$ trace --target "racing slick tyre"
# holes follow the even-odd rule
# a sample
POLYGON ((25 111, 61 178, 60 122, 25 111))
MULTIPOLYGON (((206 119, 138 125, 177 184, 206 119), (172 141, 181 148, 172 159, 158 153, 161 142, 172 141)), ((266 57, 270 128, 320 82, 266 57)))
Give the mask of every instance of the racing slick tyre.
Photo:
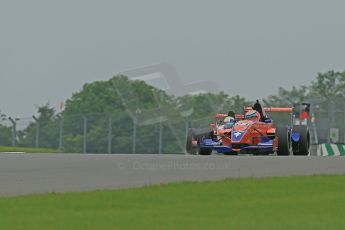
POLYGON ((276 135, 278 138, 278 146, 277 155, 280 156, 287 156, 291 155, 291 145, 290 136, 288 128, 284 126, 281 126, 276 128, 276 135))
POLYGON ((308 128, 306 125, 297 125, 293 126, 293 132, 296 132, 300 134, 300 139, 298 143, 292 143, 294 145, 296 144, 296 148, 295 146, 293 146, 294 155, 301 155, 306 156, 309 154, 310 144, 310 136, 308 128))
POLYGON ((211 155, 212 151, 212 149, 208 148, 199 148, 199 155, 211 155))
POLYGON ((196 140, 196 137, 194 133, 194 129, 189 129, 188 131, 186 143, 186 152, 189 154, 195 155, 197 153, 197 149, 196 147, 192 145, 192 141, 196 140))

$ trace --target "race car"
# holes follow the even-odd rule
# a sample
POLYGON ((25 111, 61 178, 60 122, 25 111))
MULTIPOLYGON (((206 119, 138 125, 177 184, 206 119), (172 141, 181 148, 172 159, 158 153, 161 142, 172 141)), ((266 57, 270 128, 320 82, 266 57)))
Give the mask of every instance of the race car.
POLYGON ((227 146, 231 145, 230 135, 231 137, 232 128, 235 124, 238 119, 243 119, 243 116, 240 114, 236 114, 231 111, 227 114, 215 114, 215 122, 210 124, 210 128, 196 129, 189 129, 187 137, 186 151, 190 154, 210 155, 214 149, 219 153, 225 153, 229 152, 229 147, 227 146), (208 146, 207 143, 211 143, 212 140, 212 146, 208 146))
POLYGON ((295 155, 308 155, 310 146, 310 136, 308 128, 306 125, 275 126, 274 121, 265 114, 274 112, 281 113, 287 113, 291 114, 291 124, 293 124, 292 118, 293 108, 260 108, 255 110, 251 107, 246 107, 244 110, 246 114, 242 115, 243 120, 239 120, 240 116, 237 114, 237 119, 231 128, 224 131, 219 129, 217 125, 215 131, 208 133, 203 132, 199 133, 195 133, 194 130, 190 130, 187 140, 187 152, 192 153, 198 152, 201 155, 210 155, 214 149, 219 153, 232 155, 243 154, 271 154, 275 153, 280 156, 295 155))

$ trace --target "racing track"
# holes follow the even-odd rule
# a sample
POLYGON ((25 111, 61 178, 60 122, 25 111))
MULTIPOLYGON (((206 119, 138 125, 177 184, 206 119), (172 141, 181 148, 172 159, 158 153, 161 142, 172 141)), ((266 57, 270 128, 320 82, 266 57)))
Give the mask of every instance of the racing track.
POLYGON ((345 157, 288 157, 266 156, 220 156, 216 155, 206 156, 162 155, 130 155, 122 154, 118 155, 92 154, 12 154, 1 153, 0 158, 0 196, 9 196, 38 193, 54 192, 83 191, 102 189, 113 189, 135 187, 163 183, 181 181, 210 180, 217 180, 225 178, 252 177, 278 176, 325 174, 345 174, 345 157))

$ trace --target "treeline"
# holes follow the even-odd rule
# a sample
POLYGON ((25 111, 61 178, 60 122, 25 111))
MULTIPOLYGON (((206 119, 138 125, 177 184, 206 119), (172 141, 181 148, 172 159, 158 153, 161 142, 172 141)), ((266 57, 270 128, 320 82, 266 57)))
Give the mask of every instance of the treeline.
MULTIPOLYGON (((143 153, 155 153, 159 151, 166 153, 181 152, 184 147, 185 133, 187 127, 204 126, 211 121, 214 113, 221 112, 225 113, 230 110, 240 112, 244 106, 254 104, 244 97, 230 95, 223 92, 217 93, 208 93, 178 97, 170 95, 139 80, 130 80, 125 76, 115 76, 107 81, 99 81, 84 85, 82 90, 73 94, 71 98, 66 101, 64 112, 58 113, 48 104, 39 107, 37 121, 33 121, 24 129, 16 132, 16 145, 31 147, 36 146, 52 148, 59 148, 67 152, 86 152, 105 153, 110 151, 114 153, 124 153, 136 151, 143 153), (137 139, 133 145, 133 138, 137 139)), ((321 115, 327 111, 329 102, 338 103, 344 101, 345 91, 345 72, 338 72, 331 71, 324 73, 320 73, 310 86, 302 86, 289 89, 279 88, 277 95, 273 95, 263 100, 263 104, 269 106, 290 106, 295 103, 313 101, 319 104, 317 108, 321 115)), ((0 145, 13 145, 13 132, 12 128, 0 124, 0 145)), ((1 119, 7 119, 6 114, 1 114, 1 119)), ((278 120, 283 118, 277 116, 278 120)))

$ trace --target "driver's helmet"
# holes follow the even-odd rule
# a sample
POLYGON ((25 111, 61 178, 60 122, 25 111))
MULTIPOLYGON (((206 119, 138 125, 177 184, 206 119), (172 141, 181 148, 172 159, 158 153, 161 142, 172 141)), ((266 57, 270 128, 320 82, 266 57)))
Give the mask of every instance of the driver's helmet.
POLYGON ((245 115, 245 119, 247 120, 256 121, 260 121, 260 119, 261 117, 259 112, 255 110, 252 110, 248 111, 245 115))
POLYGON ((224 118, 223 122, 225 123, 229 123, 234 121, 235 120, 234 117, 230 116, 228 116, 224 118))
POLYGON ((235 123, 235 119, 233 117, 229 116, 227 117, 225 117, 223 121, 224 125, 224 129, 228 129, 232 128, 235 123))

